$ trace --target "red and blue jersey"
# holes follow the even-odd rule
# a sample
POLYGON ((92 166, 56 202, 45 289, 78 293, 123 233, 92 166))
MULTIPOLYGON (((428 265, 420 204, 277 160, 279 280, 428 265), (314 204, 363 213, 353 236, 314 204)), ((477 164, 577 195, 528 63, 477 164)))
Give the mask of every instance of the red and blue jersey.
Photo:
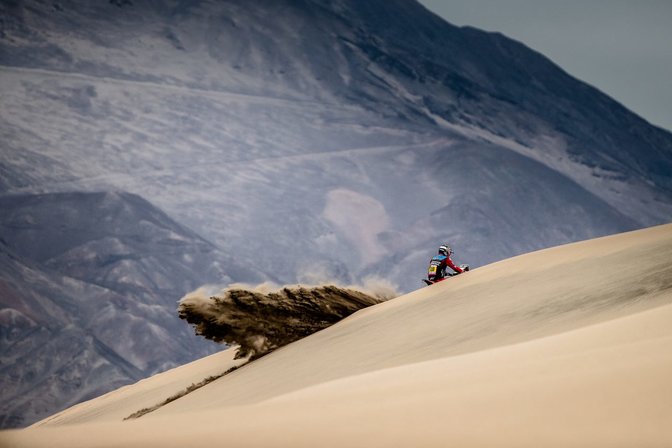
POLYGON ((458 273, 462 273, 463 269, 455 264, 450 258, 442 254, 440 254, 433 257, 430 261, 428 269, 428 279, 431 281, 438 281, 443 279, 447 276, 446 269, 449 268, 458 273))

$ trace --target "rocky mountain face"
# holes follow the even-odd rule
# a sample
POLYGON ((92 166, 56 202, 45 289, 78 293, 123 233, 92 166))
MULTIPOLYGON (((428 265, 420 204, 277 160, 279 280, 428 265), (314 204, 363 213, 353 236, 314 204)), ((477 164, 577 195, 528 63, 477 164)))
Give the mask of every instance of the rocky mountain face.
MULTIPOLYGON (((391 279, 405 292, 421 286, 427 263, 440 243, 451 242, 458 262, 476 266, 540 248, 670 221, 672 214, 672 133, 650 125, 599 91, 569 75, 546 58, 505 36, 448 24, 412 0, 129 0, 104 2, 16 0, 0 3, 0 186, 3 227, 3 275, 11 280, 6 316, 21 333, 60 312, 52 306, 29 313, 28 309, 47 300, 89 302, 77 289, 87 287, 134 299, 137 329, 160 340, 163 319, 174 319, 176 293, 198 284, 271 278, 281 282, 356 282, 373 275, 391 279), (121 227, 101 226, 89 217, 94 195, 73 192, 128 191, 134 195, 113 194, 119 205, 102 213, 121 227), (39 231, 16 230, 7 217, 19 208, 18 201, 51 224, 39 231), (41 275, 47 286, 34 292, 27 272, 41 275), (156 224, 147 200, 166 212, 156 224), (53 207, 41 194, 64 193, 53 207), (171 297, 171 312, 158 312, 164 297, 171 297), (57 213, 71 209, 71 221, 57 213)), ((118 347, 97 333, 97 337, 143 374, 185 359, 118 347)), ((109 378, 130 378, 117 363, 109 378)))
POLYGON ((218 347, 200 340, 177 317, 177 303, 181 296, 208 281, 230 282, 232 277, 247 276, 250 281, 260 281, 249 268, 236 264, 211 244, 176 223, 140 197, 124 193, 56 193, 1 197, 0 240, 0 318, 2 322, 0 365, 2 377, 0 422, 3 427, 23 425, 54 411, 153 374, 214 352, 218 347))

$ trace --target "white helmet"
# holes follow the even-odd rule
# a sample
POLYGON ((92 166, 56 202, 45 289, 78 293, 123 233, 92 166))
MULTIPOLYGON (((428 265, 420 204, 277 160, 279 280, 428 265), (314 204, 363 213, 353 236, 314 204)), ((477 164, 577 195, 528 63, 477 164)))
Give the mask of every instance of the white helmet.
POLYGON ((453 251, 449 244, 444 244, 439 247, 438 253, 447 256, 449 256, 453 254, 453 251))

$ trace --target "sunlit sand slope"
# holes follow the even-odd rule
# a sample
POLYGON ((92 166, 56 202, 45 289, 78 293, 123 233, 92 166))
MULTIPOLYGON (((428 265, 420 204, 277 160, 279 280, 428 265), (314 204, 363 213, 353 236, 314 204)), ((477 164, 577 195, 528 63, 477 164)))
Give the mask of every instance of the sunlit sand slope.
POLYGON ((16 446, 185 446, 215 442, 232 446, 607 446, 669 446, 672 441, 672 302, 672 226, 668 225, 536 252, 493 264, 357 313, 327 329, 282 348, 132 422, 111 422, 104 414, 66 418, 23 431, 2 433, 0 441, 16 446))

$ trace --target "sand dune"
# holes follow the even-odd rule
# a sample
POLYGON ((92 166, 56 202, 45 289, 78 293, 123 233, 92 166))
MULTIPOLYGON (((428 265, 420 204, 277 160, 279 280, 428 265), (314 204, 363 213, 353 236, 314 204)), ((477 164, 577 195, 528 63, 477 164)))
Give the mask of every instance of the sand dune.
POLYGON ((73 447, 146 446, 179 447, 206 444, 259 447, 358 446, 672 446, 672 269, 672 224, 536 252, 480 268, 458 277, 363 310, 330 327, 254 361, 138 419, 122 422, 119 417, 134 407, 161 400, 186 384, 202 380, 221 361, 223 369, 233 361, 227 351, 128 387, 70 409, 25 430, 0 433, 1 446, 73 447))
POLYGON ((200 360, 142 380, 135 384, 126 386, 89 401, 81 403, 34 424, 33 426, 56 425, 64 423, 71 424, 92 421, 122 421, 137 411, 157 405, 173 395, 183 392, 189 387, 206 379, 221 375, 230 369, 245 363, 245 359, 234 360, 235 350, 226 350, 206 357, 200 360))

